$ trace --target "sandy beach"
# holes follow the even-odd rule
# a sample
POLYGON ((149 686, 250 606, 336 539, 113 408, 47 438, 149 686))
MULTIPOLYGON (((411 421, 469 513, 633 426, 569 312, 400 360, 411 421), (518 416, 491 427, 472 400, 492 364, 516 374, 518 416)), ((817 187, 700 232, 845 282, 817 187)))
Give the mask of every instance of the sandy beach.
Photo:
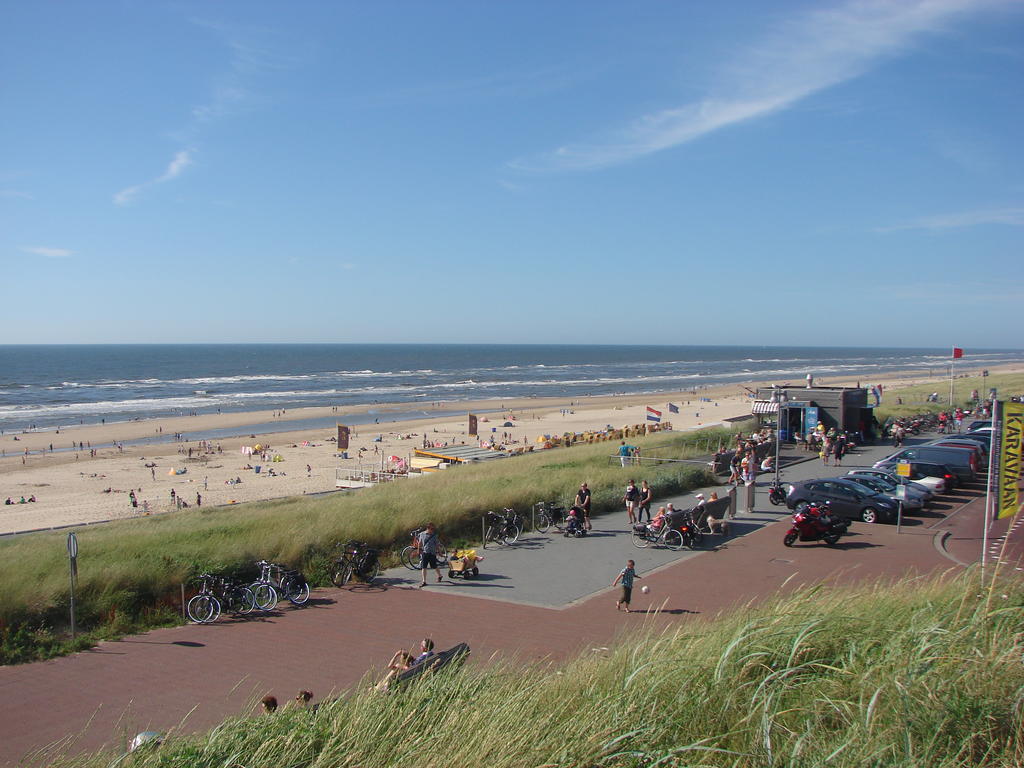
MULTIPOLYGON (((132 517, 146 514, 174 513, 180 500, 189 505, 213 506, 334 491, 337 469, 380 469, 381 460, 394 455, 407 460, 425 439, 453 444, 477 442, 467 434, 467 413, 480 413, 479 439, 506 439, 510 445, 535 445, 538 437, 645 423, 646 406, 656 407, 675 430, 699 429, 750 413, 750 392, 758 383, 740 383, 686 392, 563 399, 489 400, 435 403, 423 410, 439 412, 438 417, 398 421, 388 420, 388 412, 407 412, 408 404, 377 405, 337 410, 330 407, 189 416, 74 427, 31 433, 8 433, 0 437, 0 499, 12 498, 15 504, 0 507, 0 534, 132 517), (316 418, 341 422, 374 409, 380 422, 354 426, 347 461, 338 455, 332 427, 289 429, 290 425, 316 418), (254 424, 274 424, 276 428, 208 441, 206 448, 189 436, 216 430, 242 431, 254 424), (242 454, 243 446, 269 446, 270 463, 242 454), (122 446, 122 442, 181 434, 182 441, 122 446), (678 415, 667 412, 669 401, 681 407, 678 415), (130 492, 134 491, 139 507, 131 505, 130 492), (36 503, 16 503, 35 495, 36 503), (246 466, 263 465, 259 474, 246 466), (501 426, 511 418, 515 427, 501 426)), ((892 374, 867 382, 824 377, 815 381, 820 385, 881 384, 887 390, 935 379, 912 374, 892 374)))

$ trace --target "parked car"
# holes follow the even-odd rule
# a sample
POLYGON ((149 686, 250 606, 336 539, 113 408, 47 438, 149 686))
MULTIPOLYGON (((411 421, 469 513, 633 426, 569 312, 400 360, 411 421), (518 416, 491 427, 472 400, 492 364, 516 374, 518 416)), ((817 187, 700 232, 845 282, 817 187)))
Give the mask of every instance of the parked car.
POLYGON ((944 491, 945 481, 940 478, 921 478, 917 480, 911 480, 899 477, 889 470, 869 468, 859 468, 848 471, 848 475, 858 475, 877 478, 895 485, 903 481, 905 485, 916 493, 921 495, 923 501, 928 502, 932 501, 935 495, 944 491))
POLYGON ((955 435, 949 437, 941 438, 929 441, 926 445, 934 445, 942 447, 946 447, 965 448, 974 452, 978 471, 983 470, 987 465, 988 450, 986 446, 976 440, 962 439, 955 435))
MULTIPOLYGON (((863 475, 848 473, 844 479, 850 480, 866 487, 871 490, 893 499, 899 501, 897 488, 899 484, 885 479, 863 475)), ((903 501, 904 511, 917 511, 924 508, 926 501, 923 493, 931 493, 918 491, 908 486, 905 489, 903 501)))
POLYGON ((937 478, 942 480, 945 485, 945 493, 950 493, 957 489, 959 485, 959 480, 956 474, 946 465, 929 462, 910 462, 911 479, 924 478, 937 478))
POLYGON ((896 501, 843 478, 827 478, 793 483, 785 501, 789 508, 796 511, 802 511, 812 502, 828 502, 831 512, 844 518, 861 520, 868 523, 890 522, 896 519, 898 506, 896 501))
POLYGON ((967 428, 967 432, 972 432, 982 428, 987 428, 991 429, 992 425, 991 418, 986 420, 974 420, 970 422, 967 428))
POLYGON ((900 461, 912 461, 925 462, 945 465, 957 476, 958 484, 974 481, 977 469, 977 463, 975 455, 967 448, 961 448, 921 445, 904 448, 873 464, 875 468, 884 468, 893 467, 900 461))

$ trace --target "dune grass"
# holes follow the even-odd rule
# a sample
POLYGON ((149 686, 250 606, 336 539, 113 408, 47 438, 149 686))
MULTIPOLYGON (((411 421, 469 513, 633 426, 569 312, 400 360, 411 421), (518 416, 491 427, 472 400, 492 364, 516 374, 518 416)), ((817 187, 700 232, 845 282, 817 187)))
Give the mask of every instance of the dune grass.
MULTIPOLYGON (((480 516, 484 511, 512 507, 525 514, 536 501, 550 499, 569 501, 583 479, 590 483, 595 514, 618 507, 627 478, 648 479, 656 496, 678 493, 714 482, 702 464, 669 464, 624 468, 610 458, 618 443, 608 442, 526 454, 520 457, 458 468, 347 494, 297 498, 227 507, 197 509, 79 529, 79 587, 76 594, 79 623, 88 635, 72 647, 65 643, 69 589, 65 533, 23 535, 0 543, 0 663, 31 660, 72 650, 97 639, 180 620, 180 586, 205 570, 248 578, 255 576, 253 562, 263 558, 301 568, 313 585, 327 584, 335 543, 353 539, 363 540, 391 552, 408 544, 408 532, 432 519, 446 537, 456 542, 479 536, 480 516)), ((641 447, 644 455, 683 459, 704 453, 706 442, 729 438, 725 431, 703 430, 698 433, 660 433, 628 441, 641 447)))
MULTIPOLYGON (((884 395, 882 406, 875 411, 880 422, 887 418, 909 416, 925 412, 934 413, 949 409, 947 401, 949 394, 949 378, 935 379, 926 383, 887 389, 884 395), (943 401, 939 403, 926 403, 926 399, 932 392, 938 392, 943 401), (903 405, 898 405, 896 401, 897 397, 903 399, 903 405)), ((986 398, 990 388, 996 387, 1001 399, 1024 393, 1024 374, 1018 373, 991 374, 987 377, 975 376, 954 379, 954 407, 973 407, 974 403, 970 399, 971 390, 977 389, 982 398, 986 398)))
MULTIPOLYGON (((951 768, 965 766, 1007 768, 1024 764, 1024 667, 1021 663, 1024 591, 1019 579, 1000 582, 992 592, 981 588, 976 571, 959 575, 856 587, 821 586, 707 622, 686 622, 671 632, 638 631, 606 653, 588 654, 565 663, 520 670, 505 663, 472 664, 425 679, 405 691, 384 695, 366 692, 369 677, 349 695, 323 704, 316 713, 286 710, 271 717, 234 717, 205 735, 172 737, 160 747, 131 754, 119 764, 141 768, 234 766, 288 768, 485 765, 489 768, 519 768, 523 766, 615 768, 628 766, 849 767, 951 768)), ((53 760, 52 765, 86 768, 108 766, 110 754, 53 760)))

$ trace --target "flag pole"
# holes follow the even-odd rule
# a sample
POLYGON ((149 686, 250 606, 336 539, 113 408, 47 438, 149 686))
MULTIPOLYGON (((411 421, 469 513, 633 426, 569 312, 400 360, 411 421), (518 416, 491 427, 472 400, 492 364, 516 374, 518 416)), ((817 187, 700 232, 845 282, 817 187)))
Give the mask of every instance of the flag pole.
MULTIPOLYGON (((951 352, 950 369, 949 405, 951 412, 953 408, 954 386, 954 380, 953 376, 955 360, 956 359, 955 346, 951 352)), ((950 418, 952 418, 952 413, 950 413, 950 418)))
POLYGON ((993 435, 991 445, 993 450, 990 450, 988 474, 986 489, 985 514, 983 532, 983 537, 981 557, 982 583, 984 583, 984 575, 987 559, 988 537, 990 520, 994 517, 992 490, 999 460, 1000 447, 998 444, 1001 431, 1001 408, 998 400, 993 400, 992 407, 992 415, 993 435))

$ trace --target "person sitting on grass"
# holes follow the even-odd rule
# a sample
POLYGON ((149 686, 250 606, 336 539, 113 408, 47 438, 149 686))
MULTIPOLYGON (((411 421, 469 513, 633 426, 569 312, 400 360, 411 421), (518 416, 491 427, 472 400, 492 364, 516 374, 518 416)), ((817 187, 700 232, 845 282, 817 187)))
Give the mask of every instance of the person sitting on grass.
POLYGON ((276 712, 278 705, 276 697, 268 694, 260 702, 263 714, 272 714, 276 712))

